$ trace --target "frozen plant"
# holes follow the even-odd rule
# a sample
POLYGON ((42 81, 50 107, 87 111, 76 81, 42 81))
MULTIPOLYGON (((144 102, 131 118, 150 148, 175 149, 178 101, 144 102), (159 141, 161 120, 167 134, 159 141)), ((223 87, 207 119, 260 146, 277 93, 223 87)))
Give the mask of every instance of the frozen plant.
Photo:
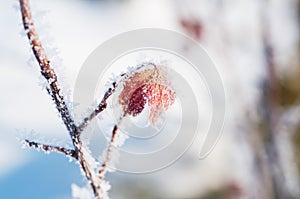
POLYGON ((41 73, 47 83, 45 88, 52 99, 69 134, 74 148, 69 149, 64 147, 49 145, 35 142, 28 139, 23 140, 23 145, 47 152, 45 153, 56 152, 61 153, 77 161, 93 192, 93 196, 91 196, 86 188, 80 188, 72 184, 73 193, 73 197, 78 198, 89 198, 90 196, 99 199, 108 198, 107 192, 110 188, 109 183, 103 180, 109 163, 112 158, 112 147, 117 145, 117 137, 118 127, 122 119, 128 115, 135 116, 141 113, 147 103, 150 108, 149 121, 154 127, 157 120, 161 115, 165 111, 172 105, 175 99, 175 93, 171 87, 167 77, 167 73, 166 66, 149 63, 142 64, 127 73, 122 74, 120 81, 111 83, 111 85, 104 94, 100 102, 86 118, 77 125, 73 118, 70 108, 67 104, 66 95, 63 93, 56 74, 46 53, 40 41, 33 21, 29 3, 29 0, 19 0, 24 29, 30 42, 33 54, 39 65, 41 73), (92 156, 90 151, 86 145, 82 142, 81 134, 91 121, 107 107, 107 99, 114 94, 117 88, 122 91, 119 96, 119 103, 122 107, 122 113, 118 122, 114 126, 111 135, 111 139, 106 151, 106 156, 103 163, 99 164, 96 159, 92 156))

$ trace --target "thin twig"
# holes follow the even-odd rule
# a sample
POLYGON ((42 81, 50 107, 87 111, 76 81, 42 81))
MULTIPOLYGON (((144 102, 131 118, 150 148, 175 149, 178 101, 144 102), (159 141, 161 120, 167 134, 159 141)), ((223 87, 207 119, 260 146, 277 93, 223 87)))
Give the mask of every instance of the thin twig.
POLYGON ((71 116, 70 112, 67 106, 63 95, 60 88, 55 71, 51 67, 50 62, 39 39, 39 37, 36 31, 32 17, 29 4, 29 0, 20 0, 20 5, 22 17, 23 25, 29 39, 33 53, 41 69, 41 73, 47 81, 48 85, 47 90, 50 95, 55 103, 57 109, 60 114, 63 121, 67 129, 71 134, 72 138, 75 135, 73 135, 76 131, 76 127, 74 121, 71 116))
POLYGON ((65 154, 67 156, 68 156, 72 157, 76 159, 75 151, 72 149, 67 149, 63 147, 56 146, 44 144, 32 141, 25 139, 24 142, 27 146, 35 149, 40 150, 40 149, 45 151, 46 152, 57 152, 65 154))
POLYGON ((100 113, 104 110, 106 109, 107 105, 107 100, 114 92, 116 88, 116 83, 114 82, 112 83, 113 87, 114 88, 109 88, 104 95, 101 101, 91 114, 87 117, 83 119, 83 121, 78 127, 78 131, 81 132, 82 132, 89 123, 100 113))
POLYGON ((102 191, 100 185, 100 183, 97 183, 95 179, 97 178, 97 176, 93 169, 88 163, 85 158, 85 154, 84 154, 82 149, 83 147, 84 146, 80 143, 78 147, 78 160, 81 167, 93 191, 93 193, 96 199, 102 199, 102 191))
POLYGON ((105 159, 99 170, 99 175, 100 181, 102 181, 106 172, 108 165, 108 164, 111 159, 111 157, 113 150, 114 145, 117 139, 116 139, 117 137, 118 125, 114 125, 112 132, 111 139, 108 147, 107 150, 105 159))

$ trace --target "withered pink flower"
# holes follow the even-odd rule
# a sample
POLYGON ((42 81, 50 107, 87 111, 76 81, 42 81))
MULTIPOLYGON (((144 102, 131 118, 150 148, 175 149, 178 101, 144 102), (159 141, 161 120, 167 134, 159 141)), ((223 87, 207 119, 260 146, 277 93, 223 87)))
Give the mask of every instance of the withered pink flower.
POLYGON ((123 83, 123 89, 119 97, 119 102, 122 106, 124 115, 129 115, 136 116, 142 112, 144 108, 147 103, 150 108, 150 112, 148 118, 151 125, 154 126, 158 118, 174 103, 175 99, 175 92, 169 87, 170 83, 167 78, 167 74, 165 66, 154 66, 150 69, 146 69, 140 72, 136 72, 126 78, 123 83))

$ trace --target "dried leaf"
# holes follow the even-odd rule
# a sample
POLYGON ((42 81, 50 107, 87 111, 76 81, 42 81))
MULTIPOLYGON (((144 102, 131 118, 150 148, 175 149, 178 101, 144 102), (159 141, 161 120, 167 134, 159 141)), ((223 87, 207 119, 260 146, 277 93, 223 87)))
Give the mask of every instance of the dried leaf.
POLYGON ((149 119, 150 123, 154 126, 158 118, 174 103, 175 99, 175 92, 170 88, 169 84, 170 84, 167 78, 167 72, 163 66, 156 66, 152 69, 147 69, 140 72, 137 72, 130 76, 125 79, 123 83, 123 89, 119 97, 119 102, 122 106, 124 115, 129 115, 136 116, 142 112, 147 102, 150 108, 149 119))

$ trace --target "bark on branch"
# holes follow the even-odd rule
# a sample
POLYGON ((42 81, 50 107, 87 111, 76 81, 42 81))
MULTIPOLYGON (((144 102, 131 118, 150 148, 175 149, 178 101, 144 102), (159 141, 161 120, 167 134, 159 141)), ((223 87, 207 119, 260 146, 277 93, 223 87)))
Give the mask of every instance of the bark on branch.
MULTIPOLYGON (((59 113, 70 135, 74 148, 75 149, 67 149, 60 147, 52 146, 38 143, 27 140, 24 141, 31 147, 38 149, 42 149, 46 151, 54 151, 62 153, 66 155, 71 156, 77 159, 80 165, 83 172, 89 183, 92 188, 95 198, 103 198, 100 181, 97 173, 89 161, 87 160, 89 155, 86 151, 87 151, 80 138, 80 134, 92 119, 98 114, 106 108, 106 101, 109 96, 113 93, 114 89, 108 91, 99 105, 95 110, 88 118, 84 120, 80 126, 76 126, 70 111, 67 106, 64 96, 59 85, 57 76, 55 72, 51 66, 50 62, 41 43, 37 32, 34 26, 34 22, 33 21, 29 3, 29 0, 19 0, 22 19, 23 25, 31 45, 32 51, 40 67, 40 71, 43 76, 47 81, 47 90, 49 94, 54 102, 59 113)), ((94 159, 92 161, 96 162, 94 159)))
POLYGON ((47 81, 48 85, 47 90, 52 98, 61 117, 67 129, 71 133, 71 137, 76 131, 76 127, 73 119, 67 106, 63 95, 61 91, 55 71, 51 67, 50 62, 40 41, 36 29, 35 29, 29 4, 29 0, 20 0, 20 6, 22 17, 23 25, 26 32, 28 38, 30 42, 33 53, 40 67, 41 73, 47 81))
POLYGON ((25 139, 23 143, 29 147, 39 150, 42 150, 46 152, 57 152, 65 154, 67 156, 73 157, 73 158, 77 159, 76 154, 75 156, 75 151, 72 149, 67 149, 63 147, 56 146, 44 144, 32 141, 25 139))

